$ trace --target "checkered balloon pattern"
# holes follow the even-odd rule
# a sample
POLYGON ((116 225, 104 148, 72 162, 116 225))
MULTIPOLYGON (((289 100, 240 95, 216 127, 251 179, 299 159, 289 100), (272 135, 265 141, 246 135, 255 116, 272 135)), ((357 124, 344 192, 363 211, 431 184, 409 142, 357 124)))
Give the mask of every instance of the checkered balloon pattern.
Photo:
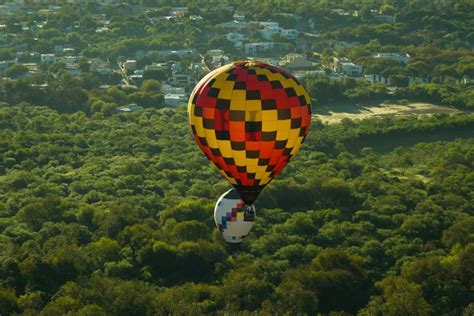
POLYGON ((297 153, 309 130, 311 121, 311 111, 310 98, 307 92, 293 75, 278 67, 255 61, 241 61, 221 67, 209 73, 199 82, 192 93, 188 106, 189 120, 194 137, 201 150, 217 167, 223 176, 236 188, 244 202, 248 205, 253 203, 261 191, 273 178, 279 174, 293 156, 297 153))

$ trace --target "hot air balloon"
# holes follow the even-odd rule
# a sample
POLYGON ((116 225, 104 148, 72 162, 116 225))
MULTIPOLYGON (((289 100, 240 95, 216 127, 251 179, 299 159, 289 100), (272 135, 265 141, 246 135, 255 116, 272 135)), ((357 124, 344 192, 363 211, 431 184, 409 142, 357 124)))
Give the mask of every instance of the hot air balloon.
POLYGON ((214 209, 214 218, 216 225, 222 234, 225 241, 231 243, 240 243, 249 233, 254 224, 254 222, 256 213, 254 205, 246 206, 235 189, 230 189, 219 198, 214 209))
POLYGON ((219 68, 211 72, 200 81, 192 92, 188 106, 189 123, 196 142, 205 155, 214 163, 221 173, 235 188, 250 212, 252 205, 264 187, 281 172, 291 158, 297 153, 309 130, 311 121, 310 96, 294 76, 281 68, 257 61, 239 61, 219 68))

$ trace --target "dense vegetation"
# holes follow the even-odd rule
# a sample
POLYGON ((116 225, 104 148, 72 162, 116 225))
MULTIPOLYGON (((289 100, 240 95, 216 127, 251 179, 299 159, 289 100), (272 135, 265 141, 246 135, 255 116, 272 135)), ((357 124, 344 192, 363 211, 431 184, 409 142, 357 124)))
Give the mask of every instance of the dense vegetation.
POLYGON ((385 141, 396 133, 422 134, 427 131, 443 134, 455 129, 473 130, 474 116, 467 115, 345 122, 331 126, 315 123, 303 149, 280 177, 265 189, 258 201, 258 221, 253 233, 241 246, 226 245, 213 225, 212 210, 214 201, 229 186, 196 148, 187 126, 185 109, 151 109, 105 118, 98 114, 88 117, 82 113, 60 114, 50 109, 23 104, 13 107, 3 104, 0 109, 0 297, 0 314, 47 315, 112 315, 238 313, 284 314, 341 312, 364 315, 468 315, 473 313, 474 221, 474 144, 471 137, 439 142, 419 143, 415 146, 379 151, 376 139, 385 141), (371 136, 371 148, 352 148, 352 154, 344 147, 371 136))

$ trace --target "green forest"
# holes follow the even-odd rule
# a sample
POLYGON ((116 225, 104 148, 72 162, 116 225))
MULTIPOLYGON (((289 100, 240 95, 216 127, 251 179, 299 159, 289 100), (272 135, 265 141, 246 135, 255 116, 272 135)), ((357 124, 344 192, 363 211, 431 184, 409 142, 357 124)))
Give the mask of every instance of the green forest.
POLYGON ((0 3, 0 315, 49 316, 213 315, 424 316, 474 316, 474 3, 470 0, 226 0, 214 1, 192 0, 77 0, 13 0, 0 3), (213 220, 215 200, 231 187, 199 149, 191 135, 185 103, 167 105, 168 95, 179 92, 186 99, 199 79, 223 61, 257 58, 274 60, 275 65, 296 56, 304 67, 291 69, 311 95, 313 110, 345 104, 352 110, 392 103, 409 108, 412 103, 421 102, 453 110, 453 114, 430 112, 407 115, 382 115, 360 120, 343 119, 340 123, 324 124, 316 114, 304 144, 282 173, 264 189, 255 204, 258 216, 251 234, 239 245, 225 243, 213 220), (263 42, 274 48, 253 53, 247 49, 263 42), (266 36, 268 23, 277 23, 278 33, 266 36), (240 46, 230 39, 241 34, 240 46), (296 37, 283 36, 290 29, 296 37), (344 72, 344 64, 355 70, 344 72))
POLYGON ((99 115, 88 117, 84 113, 60 114, 51 109, 24 104, 13 107, 3 104, 0 109, 0 175, 0 239, 2 250, 0 261, 0 313, 30 315, 164 315, 236 314, 287 315, 306 314, 357 315, 469 315, 473 314, 474 246, 474 164, 474 115, 374 119, 330 125, 315 124, 301 151, 278 178, 266 188, 257 202, 258 218, 254 232, 239 246, 226 244, 214 226, 212 212, 215 199, 230 186, 195 146, 188 127, 185 109, 151 109, 104 118, 99 115), (418 144, 392 148, 377 145, 404 135, 420 135, 418 144), (431 142, 432 135, 453 135, 451 140, 431 142), (471 131, 462 136, 458 131, 471 131))

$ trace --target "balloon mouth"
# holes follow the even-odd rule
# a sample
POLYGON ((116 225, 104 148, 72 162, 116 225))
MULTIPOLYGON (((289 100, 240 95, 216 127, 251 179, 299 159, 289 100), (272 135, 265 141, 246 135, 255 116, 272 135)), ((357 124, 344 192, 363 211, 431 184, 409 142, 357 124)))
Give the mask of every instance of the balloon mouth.
POLYGON ((235 186, 236 189, 240 196, 240 197, 245 204, 247 206, 251 206, 255 201, 263 188, 250 189, 247 187, 239 186, 235 186))

